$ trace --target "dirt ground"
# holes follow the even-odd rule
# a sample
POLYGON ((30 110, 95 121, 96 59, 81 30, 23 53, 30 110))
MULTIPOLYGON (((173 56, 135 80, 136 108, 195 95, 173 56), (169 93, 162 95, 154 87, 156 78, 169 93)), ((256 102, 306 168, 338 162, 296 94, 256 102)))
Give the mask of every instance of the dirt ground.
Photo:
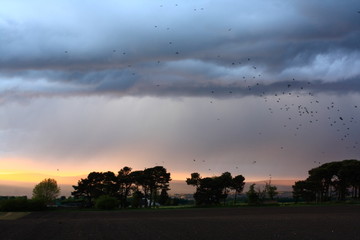
POLYGON ((149 240, 156 239, 170 239, 174 240, 181 239, 270 239, 299 239, 303 240, 310 239, 360 239, 360 229, 359 224, 360 206, 354 205, 337 206, 309 206, 287 207, 251 207, 229 208, 195 209, 153 210, 131 210, 107 212, 91 211, 61 211, 35 212, 17 220, 0 220, 0 239, 4 240, 17 239, 57 239, 61 240, 74 239, 78 240, 87 239, 145 239, 149 240))

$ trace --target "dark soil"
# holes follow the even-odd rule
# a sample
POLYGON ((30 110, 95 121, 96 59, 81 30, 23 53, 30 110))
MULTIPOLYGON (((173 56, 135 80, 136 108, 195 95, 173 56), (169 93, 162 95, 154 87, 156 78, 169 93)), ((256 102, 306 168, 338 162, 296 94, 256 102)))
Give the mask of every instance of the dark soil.
POLYGON ((146 240, 159 239, 247 239, 287 239, 299 239, 303 240, 310 239, 360 239, 360 229, 359 225, 360 205, 335 205, 333 206, 309 206, 287 207, 251 207, 229 208, 182 209, 166 210, 132 210, 103 212, 99 211, 61 211, 35 212, 20 219, 9 221, 0 221, 0 239, 4 240, 13 239, 57 239, 61 240, 74 239, 78 240, 87 239, 142 239, 146 240))

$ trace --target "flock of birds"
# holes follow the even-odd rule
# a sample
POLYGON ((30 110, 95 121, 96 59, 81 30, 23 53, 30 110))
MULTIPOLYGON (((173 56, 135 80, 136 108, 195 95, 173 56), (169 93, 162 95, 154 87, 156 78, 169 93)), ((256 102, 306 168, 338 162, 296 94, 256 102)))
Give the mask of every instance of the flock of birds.
MULTIPOLYGON (((302 130, 311 131, 315 135, 323 133, 324 129, 332 132, 334 148, 339 146, 343 147, 345 151, 354 151, 358 155, 359 144, 360 140, 357 131, 359 129, 360 111, 360 106, 356 104, 343 106, 333 100, 328 98, 320 100, 318 94, 312 92, 312 82, 297 81, 293 79, 289 81, 282 82, 282 90, 280 89, 276 92, 273 91, 267 92, 268 87, 266 84, 257 82, 253 84, 243 87, 247 90, 257 92, 253 95, 262 99, 265 104, 269 104, 267 110, 269 115, 277 119, 278 127, 292 134, 293 137, 301 137, 302 130)), ((215 97, 209 103, 213 105, 216 101, 216 91, 209 92, 215 97)), ((241 89, 235 89, 228 92, 228 94, 236 94, 236 91, 242 92, 241 89)), ((324 162, 326 161, 326 149, 319 149, 324 156, 324 162)), ((265 134, 261 130, 256 133, 263 138, 265 134)), ((314 164, 319 165, 323 163, 322 161, 313 160, 314 164)), ((252 159, 249 163, 254 165, 258 162, 252 159)), ((285 150, 285 146, 281 145, 278 150, 285 150)), ((291 141, 290 135, 286 140, 291 141)), ((193 162, 200 162, 193 158, 193 162)), ((269 141, 274 136, 269 136, 269 141)), ((203 159, 201 162, 206 163, 203 159)), ((234 168, 238 169, 239 165, 234 168)), ((255 131, 260 129, 254 129, 255 131)), ((208 170, 211 171, 210 167, 208 170)))
MULTIPOLYGON (((268 104, 267 111, 270 116, 276 115, 279 126, 285 131, 292 134, 293 137, 299 137, 306 128, 316 134, 321 134, 321 132, 317 133, 317 129, 327 126, 329 131, 333 131, 336 140, 333 144, 341 144, 349 151, 358 149, 360 140, 357 135, 354 129, 359 129, 360 109, 360 105, 346 106, 346 112, 341 105, 332 100, 325 100, 319 97, 317 93, 313 91, 315 83, 307 81, 298 80, 294 78, 289 80, 272 84, 262 80, 263 73, 259 72, 260 67, 256 66, 255 61, 250 57, 230 61, 226 67, 231 68, 239 66, 248 66, 252 71, 251 76, 239 76, 239 84, 233 88, 223 89, 213 89, 209 90, 208 95, 211 99, 209 103, 215 107, 218 100, 226 95, 230 97, 237 96, 255 96, 260 99, 264 104, 268 104)), ((190 161, 194 164, 201 165, 208 167, 207 161, 195 158, 190 161)), ((113 49, 111 53, 125 56, 129 53, 123 50, 113 49)), ((182 58, 180 49, 175 49, 173 53, 172 59, 182 58)), ((263 137, 267 134, 260 129, 256 129, 253 133, 263 137)), ((173 50, 176 41, 169 38, 168 44, 173 50)), ((162 83, 154 83, 154 87, 158 89, 155 93, 161 91, 162 83)), ((132 76, 136 74, 133 63, 126 64, 127 68, 133 68, 132 76)), ((286 150, 285 143, 278 147, 280 151, 286 150)), ((201 11, 206 11, 203 7, 193 9, 194 12, 201 11)), ((162 64, 161 58, 152 60, 157 64, 162 64)), ((250 160, 248 164, 257 165, 257 160, 250 160)), ((230 32, 234 29, 228 27, 223 30, 230 32)), ((314 159, 313 164, 320 164, 322 162, 314 159)), ((161 29, 160 25, 154 25, 153 29, 161 29)), ((222 57, 219 53, 215 58, 219 59, 222 57)), ((326 150, 321 150, 321 154, 326 154, 326 150)), ((165 27, 167 31, 172 29, 169 27, 165 27)), ((220 115, 216 120, 221 121, 220 115)), ((68 49, 64 53, 69 54, 68 49)), ((207 171, 213 171, 210 167, 207 171)), ((166 5, 159 5, 162 8, 166 5)), ((180 6, 175 3, 175 7, 180 6)), ((235 168, 239 168, 238 164, 235 168)))

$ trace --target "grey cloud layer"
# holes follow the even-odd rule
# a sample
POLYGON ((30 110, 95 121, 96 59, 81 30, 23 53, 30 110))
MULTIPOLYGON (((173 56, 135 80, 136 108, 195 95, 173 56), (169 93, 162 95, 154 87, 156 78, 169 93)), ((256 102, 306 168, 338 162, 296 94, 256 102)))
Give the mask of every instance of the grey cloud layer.
POLYGON ((211 91, 215 91, 224 96, 231 90, 236 95, 258 94, 255 85, 260 82, 266 93, 272 93, 287 85, 287 81, 293 78, 300 81, 317 81, 309 87, 314 91, 360 91, 357 81, 360 75, 360 15, 355 11, 359 5, 357 1, 347 1, 343 3, 337 1, 287 2, 283 1, 253 2, 228 0, 219 2, 198 1, 194 3, 181 2, 139 1, 129 3, 110 1, 104 5, 91 0, 85 5, 80 5, 65 1, 55 7, 44 1, 25 2, 7 3, 0 12, 0 101, 11 98, 35 96, 98 94, 180 96, 211 95, 211 91), (40 5, 48 10, 41 15, 36 14, 40 5), (249 91, 248 86, 254 87, 253 91, 249 91))

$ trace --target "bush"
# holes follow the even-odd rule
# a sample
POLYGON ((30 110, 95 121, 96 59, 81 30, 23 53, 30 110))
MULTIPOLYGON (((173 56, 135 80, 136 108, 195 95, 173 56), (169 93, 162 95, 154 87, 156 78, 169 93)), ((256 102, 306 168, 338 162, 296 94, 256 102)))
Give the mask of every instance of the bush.
POLYGON ((260 198, 259 194, 255 189, 255 184, 251 184, 253 185, 250 185, 248 193, 247 191, 246 193, 248 201, 248 204, 251 205, 255 205, 260 203, 260 198))
POLYGON ((30 199, 32 200, 28 200, 28 211, 40 211, 45 210, 47 209, 46 204, 47 203, 43 200, 39 199, 30 199))
POLYGON ((117 208, 119 204, 119 201, 115 198, 110 196, 104 195, 102 196, 101 196, 97 199, 95 204, 96 208, 104 210, 111 210, 117 208))
POLYGON ((14 212, 19 211, 26 211, 27 209, 27 199, 25 198, 12 198, 5 200, 1 201, 0 206, 0 210, 3 211, 7 212, 12 211, 14 212))
POLYGON ((38 211, 45 210, 46 208, 45 202, 40 200, 33 200, 35 199, 28 200, 27 198, 21 197, 17 197, 15 198, 11 198, 4 200, 0 201, 0 211, 7 212, 31 211, 38 211))

